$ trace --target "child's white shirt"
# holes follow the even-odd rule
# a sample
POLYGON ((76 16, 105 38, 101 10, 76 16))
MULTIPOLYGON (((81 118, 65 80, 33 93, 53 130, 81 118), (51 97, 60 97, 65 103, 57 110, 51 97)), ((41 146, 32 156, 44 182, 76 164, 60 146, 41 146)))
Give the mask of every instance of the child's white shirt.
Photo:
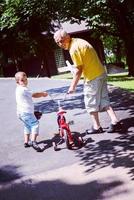
POLYGON ((32 92, 25 86, 17 85, 16 90, 16 96, 17 110, 17 114, 28 113, 34 113, 34 104, 32 98, 32 92))

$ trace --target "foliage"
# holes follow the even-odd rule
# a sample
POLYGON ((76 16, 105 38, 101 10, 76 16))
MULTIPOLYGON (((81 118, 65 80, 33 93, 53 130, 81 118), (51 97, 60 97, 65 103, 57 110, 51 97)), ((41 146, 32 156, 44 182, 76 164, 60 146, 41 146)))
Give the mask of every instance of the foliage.
POLYGON ((118 59, 120 55, 122 56, 126 55, 126 61, 129 67, 130 74, 134 75, 134 65, 132 53, 134 50, 134 1, 130 0, 65 0, 1 0, 0 5, 0 36, 1 50, 5 56, 19 57, 23 57, 29 54, 41 54, 45 40, 53 36, 52 34, 56 27, 59 27, 59 22, 70 21, 71 19, 71 24, 75 22, 80 23, 82 19, 87 21, 87 26, 93 30, 93 36, 102 38, 106 47, 110 47, 118 59), (45 38, 41 34, 42 32, 46 33, 45 38))
POLYGON ((100 38, 102 38, 105 49, 104 50, 105 55, 106 59, 106 63, 122 63, 120 62, 126 63, 125 56, 125 50, 123 42, 120 38, 116 37, 116 38, 112 36, 104 36, 104 35, 100 38))
MULTIPOLYGON (((49 40, 49 32, 50 33, 53 28, 51 22, 53 18, 56 18, 55 9, 55 1, 53 1, 53 5, 51 9, 50 1, 36 0, 28 1, 30 0, 3 0, 0 4, 0 36, 1 48, 1 52, 3 52, 3 55, 10 58, 18 60, 19 59, 23 59, 24 57, 28 57, 31 55, 39 55, 41 56, 43 51, 43 47, 42 47, 45 41, 45 38, 49 40), (44 36, 41 33, 45 30, 48 34, 48 35, 44 36)), ((5 60, 4 56, 3 58, 5 60)), ((51 46, 51 41, 50 44, 51 46)))
MULTIPOLYGON (((129 74, 134 76, 134 63, 133 59, 132 52, 134 52, 134 1, 130 0, 79 0, 79 3, 75 0, 70 1, 68 0, 64 0, 64 8, 59 15, 60 19, 66 20, 70 20, 71 19, 73 23, 74 21, 79 22, 83 19, 87 21, 88 27, 93 30, 94 36, 95 37, 104 36, 102 37, 105 44, 107 39, 108 41, 108 37, 112 37, 112 41, 113 43, 116 39, 116 44, 119 46, 123 47, 126 57, 126 61, 129 68, 129 74), (114 41, 113 39, 114 36, 114 41)), ((112 47, 114 51, 116 51, 117 56, 115 57, 118 58, 118 56, 122 55, 122 52, 119 52, 119 47, 117 53, 117 48, 112 47)))

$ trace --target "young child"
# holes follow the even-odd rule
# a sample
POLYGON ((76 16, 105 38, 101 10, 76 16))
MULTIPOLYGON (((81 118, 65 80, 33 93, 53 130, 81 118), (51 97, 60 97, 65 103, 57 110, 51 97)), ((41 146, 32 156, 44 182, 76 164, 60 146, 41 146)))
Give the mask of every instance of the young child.
POLYGON ((20 71, 15 74, 15 79, 17 84, 16 91, 16 95, 17 111, 17 115, 19 119, 23 122, 24 126, 24 147, 26 148, 31 146, 37 151, 41 151, 41 149, 38 145, 36 141, 37 137, 39 133, 39 122, 35 116, 34 113, 34 104, 32 98, 32 97, 37 98, 41 97, 45 97, 49 94, 46 92, 41 92, 33 93, 29 90, 27 86, 28 84, 27 76, 26 73, 20 71))

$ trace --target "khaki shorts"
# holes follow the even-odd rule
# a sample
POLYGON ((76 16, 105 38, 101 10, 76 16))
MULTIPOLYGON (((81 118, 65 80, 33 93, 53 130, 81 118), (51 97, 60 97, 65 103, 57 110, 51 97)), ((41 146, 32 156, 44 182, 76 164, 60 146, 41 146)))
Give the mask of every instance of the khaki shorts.
POLYGON ((86 109, 88 113, 101 111, 106 110, 104 109, 110 105, 110 101, 109 99, 107 85, 106 78, 107 78, 106 74, 104 74, 100 76, 93 80, 89 81, 84 84, 84 100, 86 109))

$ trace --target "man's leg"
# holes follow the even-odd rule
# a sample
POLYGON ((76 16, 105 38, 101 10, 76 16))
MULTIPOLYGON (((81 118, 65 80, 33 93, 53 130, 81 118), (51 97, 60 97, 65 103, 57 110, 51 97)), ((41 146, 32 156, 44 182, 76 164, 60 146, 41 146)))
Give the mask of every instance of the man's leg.
POLYGON ((118 132, 122 130, 122 127, 114 111, 111 106, 110 106, 106 108, 106 110, 108 114, 111 119, 111 124, 107 131, 109 133, 118 132))
POLYGON ((93 125, 93 127, 91 129, 86 131, 88 135, 89 134, 98 133, 103 133, 103 130, 100 124, 99 117, 99 113, 97 112, 91 112, 90 114, 93 125))
POLYGON ((101 125, 100 126, 99 116, 98 112, 91 112, 90 114, 92 122, 93 122, 93 128, 97 130, 98 129, 99 129, 101 125))
POLYGON ((107 82, 105 78, 103 80, 102 89, 101 98, 100 105, 100 109, 105 110, 108 114, 111 120, 111 123, 109 129, 106 131, 110 133, 115 132, 120 129, 121 129, 121 126, 117 117, 113 109, 110 105, 110 100, 108 94, 107 82))
POLYGON ((99 115, 98 111, 100 110, 101 94, 102 92, 103 78, 99 77, 95 79, 86 83, 84 86, 84 100, 86 109, 89 114, 90 114, 93 125, 91 129, 92 130, 88 130, 87 133, 102 133, 103 131, 102 127, 101 127, 99 119, 99 115))
POLYGON ((120 120, 118 120, 116 115, 112 107, 110 106, 106 108, 106 111, 111 119, 111 123, 114 124, 115 124, 120 120))

